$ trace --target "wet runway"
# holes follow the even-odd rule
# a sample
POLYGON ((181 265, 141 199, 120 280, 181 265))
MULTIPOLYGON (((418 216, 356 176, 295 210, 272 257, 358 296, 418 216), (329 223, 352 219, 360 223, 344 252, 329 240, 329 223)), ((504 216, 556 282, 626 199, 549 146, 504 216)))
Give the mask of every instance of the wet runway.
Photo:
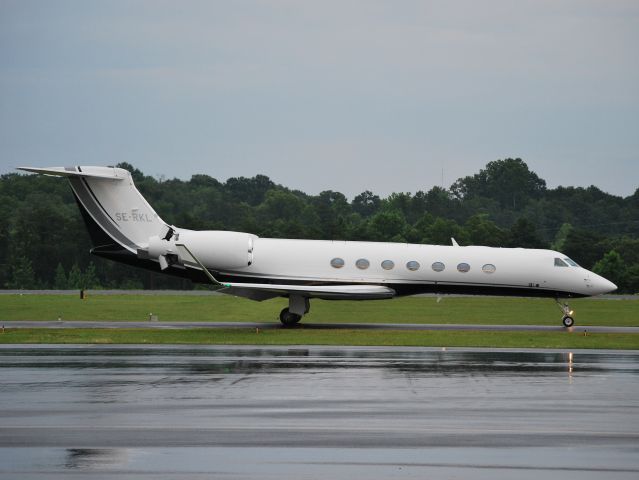
POLYGON ((639 352, 585 351, 572 352, 360 347, 193 347, 55 346, 3 346, 0 350, 0 478, 54 479, 71 478, 293 478, 372 479, 393 478, 538 479, 542 474, 550 478, 600 479, 639 479, 639 352))
MULTIPOLYGON (((5 321, 0 324, 6 328, 119 328, 189 329, 196 328, 247 328, 276 329, 283 328, 279 322, 170 322, 150 321, 142 322, 120 321, 5 321)), ((493 325, 471 324, 428 324, 388 323, 311 323, 303 322, 295 326, 285 328, 326 329, 381 330, 405 330, 474 331, 566 331, 566 328, 560 325, 553 326, 545 325, 493 325)), ((611 333, 639 333, 639 327, 583 326, 573 326, 568 330, 572 332, 611 333)))

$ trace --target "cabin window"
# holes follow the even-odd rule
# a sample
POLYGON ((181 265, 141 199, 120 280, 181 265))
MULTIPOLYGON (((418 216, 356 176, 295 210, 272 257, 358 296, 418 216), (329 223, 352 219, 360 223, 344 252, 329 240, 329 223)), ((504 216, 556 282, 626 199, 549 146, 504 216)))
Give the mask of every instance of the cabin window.
POLYGON ((438 272, 444 271, 445 267, 444 263, 440 262, 434 262, 431 267, 433 271, 438 272))
POLYGON ((415 271, 419 269, 420 268, 420 264, 416 261, 408 261, 406 265, 407 269, 411 271, 415 271))
POLYGON ((341 258, 333 258, 330 262, 331 266, 334 268, 342 268, 345 264, 344 260, 341 258))
POLYGON ((368 268, 370 264, 368 260, 363 258, 361 258, 356 261, 356 267, 363 270, 368 268))
POLYGON ((460 263, 457 265, 457 269, 459 272, 466 273, 469 271, 470 271, 470 265, 467 263, 460 263))
POLYGON ((569 264, 569 265, 574 267, 578 267, 579 265, 571 259, 567 257, 566 256, 563 260, 569 264))
POLYGON ((496 270, 496 269, 495 265, 491 264, 485 264, 484 266, 483 264, 482 270, 484 273, 491 274, 495 272, 496 270))
POLYGON ((384 260, 381 264, 382 268, 386 270, 390 270, 394 268, 394 262, 391 260, 384 260))
POLYGON ((554 266, 557 267, 569 267, 567 266, 569 265, 559 258, 555 258, 554 261, 554 266))

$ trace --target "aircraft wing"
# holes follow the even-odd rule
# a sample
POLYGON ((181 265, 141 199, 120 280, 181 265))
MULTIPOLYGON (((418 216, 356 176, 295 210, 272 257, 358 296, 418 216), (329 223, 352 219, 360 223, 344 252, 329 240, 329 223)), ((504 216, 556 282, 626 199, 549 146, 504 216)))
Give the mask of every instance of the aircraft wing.
POLYGON ((329 285, 310 285, 276 284, 247 283, 233 282, 219 282, 190 250, 185 244, 175 244, 183 258, 190 258, 205 273, 212 283, 220 287, 219 292, 243 297, 258 301, 293 294, 311 298, 332 299, 350 299, 354 300, 373 299, 388 299, 394 297, 396 293, 393 289, 381 285, 359 284, 329 285))
POLYGON ((333 299, 348 299, 352 300, 375 299, 388 299, 394 297, 396 292, 391 288, 379 285, 356 284, 336 285, 307 285, 273 284, 231 283, 222 283, 220 293, 228 294, 245 297, 259 301, 280 296, 295 294, 310 298, 333 299))

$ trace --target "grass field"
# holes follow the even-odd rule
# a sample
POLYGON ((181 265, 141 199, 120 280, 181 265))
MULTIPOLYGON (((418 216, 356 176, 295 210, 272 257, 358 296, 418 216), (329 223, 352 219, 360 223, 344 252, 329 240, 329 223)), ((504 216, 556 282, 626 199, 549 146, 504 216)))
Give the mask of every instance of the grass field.
MULTIPOLYGON (((95 295, 81 301, 77 295, 0 295, 0 320, 70 320, 147 321, 151 312, 162 321, 191 321, 278 322, 279 311, 286 305, 286 299, 276 299, 260 302, 220 295, 204 296, 169 296, 95 295)), ((310 312, 302 322, 327 323, 385 323, 476 324, 561 325, 561 313, 554 301, 549 299, 499 298, 485 297, 445 297, 438 303, 434 297, 407 297, 393 300, 360 302, 312 300, 310 312)), ((570 302, 577 325, 639 326, 639 300, 578 299, 570 302)))
POLYGON ((280 329, 258 330, 252 328, 240 329, 199 329, 169 330, 147 329, 8 329, 0 334, 0 344, 35 344, 40 343, 69 344, 202 344, 235 345, 245 344, 260 345, 329 345, 404 346, 459 347, 541 348, 586 349, 592 348, 605 349, 639 349, 639 334, 587 334, 560 332, 507 332, 449 331, 347 330, 280 329))
MULTIPOLYGON (((567 332, 415 331, 382 330, 303 329, 304 323, 420 323, 431 324, 560 325, 561 312, 552 300, 538 299, 475 297, 444 297, 439 303, 434 297, 409 297, 387 301, 360 302, 348 301, 333 302, 313 300, 310 314, 304 318, 301 328, 260 330, 259 334, 254 328, 238 329, 54 329, 6 329, 0 336, 0 343, 182 344, 326 345, 350 345, 533 348, 580 348, 639 349, 639 334, 584 334, 567 332)), ((160 321, 271 322, 278 323, 278 312, 287 304, 285 299, 275 299, 259 303, 243 299, 224 296, 169 296, 95 295, 83 300, 74 295, 0 295, 0 321, 19 320, 34 320, 141 321, 148 320, 150 312, 158 316, 160 321)), ((639 326, 639 300, 580 299, 570 302, 578 325, 639 326)))

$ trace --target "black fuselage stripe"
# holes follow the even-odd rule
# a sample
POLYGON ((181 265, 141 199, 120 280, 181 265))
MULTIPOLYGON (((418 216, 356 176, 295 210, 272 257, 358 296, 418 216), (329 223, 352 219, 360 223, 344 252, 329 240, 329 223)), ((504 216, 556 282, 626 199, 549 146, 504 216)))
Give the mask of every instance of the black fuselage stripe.
POLYGON ((219 282, 246 283, 252 283, 268 285, 273 284, 311 286, 346 285, 360 284, 365 285, 379 285, 398 290, 421 290, 426 292, 451 291, 464 291, 469 292, 475 289, 484 291, 525 292, 528 296, 551 297, 562 296, 582 297, 587 295, 571 292, 562 291, 550 288, 534 287, 522 285, 458 282, 434 282, 428 281, 404 283, 400 281, 396 283, 375 281, 366 282, 340 281, 329 281, 320 279, 306 280, 279 278, 257 277, 239 277, 219 272, 212 272, 219 282))
MULTIPOLYGON (((413 283, 395 283, 371 281, 363 284, 384 286, 395 290, 398 296, 402 296, 423 293, 478 294, 500 296, 516 296, 546 298, 565 298, 584 297, 588 295, 554 289, 532 287, 517 285, 481 284, 433 282, 413 283)), ((343 281, 323 281, 319 279, 312 281, 308 281, 266 278, 262 277, 244 278, 239 279, 237 277, 216 272, 212 272, 217 280, 223 283, 227 282, 238 283, 254 283, 267 285, 271 284, 305 286, 353 285, 353 282, 343 281)))
POLYGON ((105 209, 92 190, 85 178, 81 178, 82 181, 93 198, 97 204, 112 222, 119 228, 119 226, 117 222, 112 218, 106 209, 105 209))
POLYGON ((485 282, 465 282, 445 281, 426 279, 417 280, 403 279, 398 279, 392 280, 388 279, 382 280, 372 279, 368 281, 331 280, 327 280, 305 277, 274 277, 267 274, 248 274, 232 271, 216 272, 220 276, 232 278, 234 282, 257 283, 272 283, 283 282, 291 284, 297 282, 300 284, 318 283, 337 284, 377 284, 391 287, 395 284, 406 285, 444 285, 492 287, 515 288, 525 288, 545 290, 554 290, 544 287, 533 287, 527 284, 483 283, 485 282))
POLYGON ((85 184, 75 179, 69 179, 73 190, 76 194, 85 208, 90 214, 94 220, 108 235, 119 243, 134 249, 138 246, 131 241, 118 229, 114 227, 104 215, 104 213, 95 204, 92 197, 86 192, 85 184))

